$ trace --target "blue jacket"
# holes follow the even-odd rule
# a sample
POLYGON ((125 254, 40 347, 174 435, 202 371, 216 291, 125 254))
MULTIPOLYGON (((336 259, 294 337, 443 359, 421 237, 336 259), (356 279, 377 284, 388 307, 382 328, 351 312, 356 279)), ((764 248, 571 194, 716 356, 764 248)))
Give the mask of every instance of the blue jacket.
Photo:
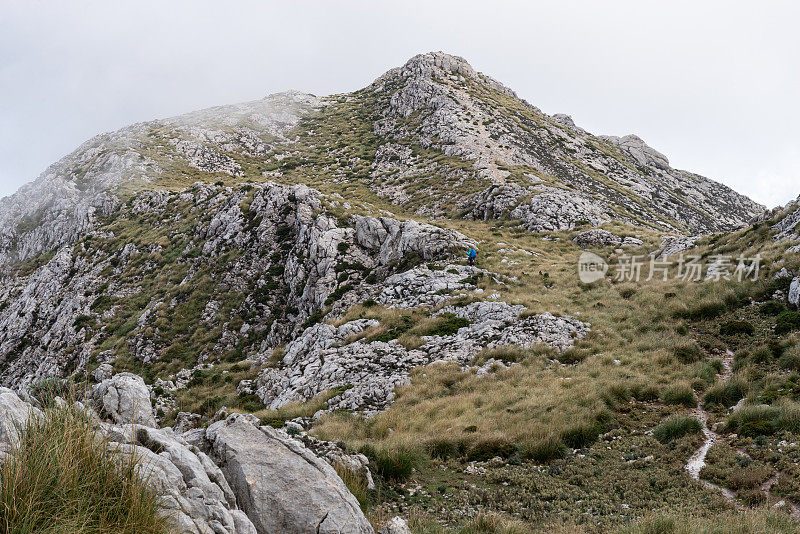
POLYGON ((475 249, 471 248, 470 248, 468 252, 468 258, 476 258, 477 256, 477 252, 475 249))

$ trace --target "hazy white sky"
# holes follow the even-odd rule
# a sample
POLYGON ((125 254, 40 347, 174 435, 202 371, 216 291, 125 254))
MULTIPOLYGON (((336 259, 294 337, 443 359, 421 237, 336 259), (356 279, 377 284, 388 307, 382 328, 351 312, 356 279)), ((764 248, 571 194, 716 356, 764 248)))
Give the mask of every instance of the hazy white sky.
POLYGON ((340 1, 98 0, 64 1, 0 0, 0 197, 11 193, 90 136, 129 124, 216 105, 256 99, 273 92, 294 88, 320 95, 355 90, 417 53, 438 49, 465 57, 476 69, 493 76, 548 113, 569 113, 580 126, 594 133, 620 135, 634 133, 668 156, 674 166, 710 176, 771 207, 800 195, 800 37, 800 3, 789 1, 518 1, 340 1))

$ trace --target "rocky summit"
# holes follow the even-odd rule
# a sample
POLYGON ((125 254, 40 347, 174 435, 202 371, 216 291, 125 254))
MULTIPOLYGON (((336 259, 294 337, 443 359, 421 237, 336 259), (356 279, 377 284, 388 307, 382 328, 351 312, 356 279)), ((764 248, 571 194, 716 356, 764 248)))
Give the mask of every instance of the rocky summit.
POLYGON ((770 211, 714 180, 671 167, 667 158, 636 135, 594 135, 563 114, 548 115, 456 56, 434 52, 418 55, 356 92, 320 97, 295 91, 140 124, 92 138, 0 204, 0 461, 11 462, 25 442, 26 425, 62 405, 86 413, 103 449, 136 461, 172 530, 189 533, 528 532, 537 529, 601 532, 693 519, 692 529, 759 521, 793 532, 800 504, 798 379, 800 367, 800 200, 770 211), (585 254, 605 262, 599 278, 588 282, 577 275, 585 254), (696 279, 686 276, 686 255, 707 266, 696 279), (471 247, 479 253, 473 266, 465 254, 471 247))

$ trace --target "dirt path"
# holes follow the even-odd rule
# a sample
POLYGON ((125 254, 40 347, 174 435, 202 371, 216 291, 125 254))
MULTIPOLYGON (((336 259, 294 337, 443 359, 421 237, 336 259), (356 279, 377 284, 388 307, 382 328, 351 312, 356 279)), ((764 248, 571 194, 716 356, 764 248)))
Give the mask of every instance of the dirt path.
MULTIPOLYGON (((702 426, 702 432, 705 438, 703 443, 690 458, 684 467, 691 477, 708 489, 718 492, 727 500, 739 509, 744 509, 747 507, 737 499, 735 493, 727 489, 700 478, 700 472, 706 464, 706 457, 709 450, 721 437, 708 424, 709 414, 705 409, 702 401, 700 401, 694 412, 695 417, 699 420, 702 426)), ((723 382, 729 380, 732 375, 734 356, 733 351, 727 350, 722 362, 722 371, 719 378, 723 382)), ((778 481, 782 473, 777 470, 773 476, 758 487, 764 494, 768 502, 777 498, 771 492, 772 488, 778 481)), ((775 509, 785 507, 793 518, 800 519, 800 506, 791 501, 780 499, 771 506, 775 509)), ((744 451, 736 451, 744 456, 749 458, 748 454, 744 451)), ((737 407, 741 404, 741 400, 737 407)))
MULTIPOLYGON (((700 472, 706 464, 705 460, 708 452, 713 445, 718 441, 719 435, 707 426, 709 415, 705 409, 701 399, 694 412, 695 417, 699 420, 702 426, 702 432, 705 438, 703 443, 690 458, 684 468, 688 472, 691 477, 699 482, 707 488, 718 492, 730 502, 741 508, 743 506, 736 499, 735 495, 732 491, 714 484, 700 478, 700 472)), ((733 352, 728 350, 722 361, 722 371, 720 374, 721 381, 726 381, 732 376, 732 367, 734 356, 733 352)))

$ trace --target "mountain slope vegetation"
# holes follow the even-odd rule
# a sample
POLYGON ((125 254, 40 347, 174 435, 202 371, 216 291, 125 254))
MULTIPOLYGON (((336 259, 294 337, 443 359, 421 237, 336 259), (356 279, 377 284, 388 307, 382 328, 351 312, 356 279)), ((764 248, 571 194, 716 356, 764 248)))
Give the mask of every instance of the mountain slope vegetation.
POLYGON ((593 136, 564 115, 547 115, 459 58, 438 52, 417 56, 357 92, 323 97, 293 92, 136 125, 92 139, 0 205, 0 385, 26 390, 53 378, 95 384, 107 370, 133 372, 145 378, 160 424, 170 426, 192 414, 201 426, 223 410, 253 413, 264 423, 366 454, 379 487, 355 491, 374 520, 404 514, 418 533, 477 527, 489 532, 559 529, 574 531, 680 532, 682 518, 691 516, 697 532, 717 522, 791 531, 800 473, 794 466, 800 425, 798 314, 791 284, 800 271, 797 204, 765 214, 762 206, 712 180, 670 166, 667 158, 636 137, 593 136), (719 272, 722 258, 761 258, 758 276, 681 277, 679 255, 694 255, 719 272), (581 282, 577 263, 587 247, 612 265, 606 276, 592 283, 581 282), (717 436, 696 476, 686 467, 711 432, 717 436), (626 280, 619 267, 634 254, 644 264, 640 280, 626 280), (650 258, 666 255, 673 261, 649 279, 650 258), (467 266, 464 255, 470 245, 480 251, 476 267, 467 266))

